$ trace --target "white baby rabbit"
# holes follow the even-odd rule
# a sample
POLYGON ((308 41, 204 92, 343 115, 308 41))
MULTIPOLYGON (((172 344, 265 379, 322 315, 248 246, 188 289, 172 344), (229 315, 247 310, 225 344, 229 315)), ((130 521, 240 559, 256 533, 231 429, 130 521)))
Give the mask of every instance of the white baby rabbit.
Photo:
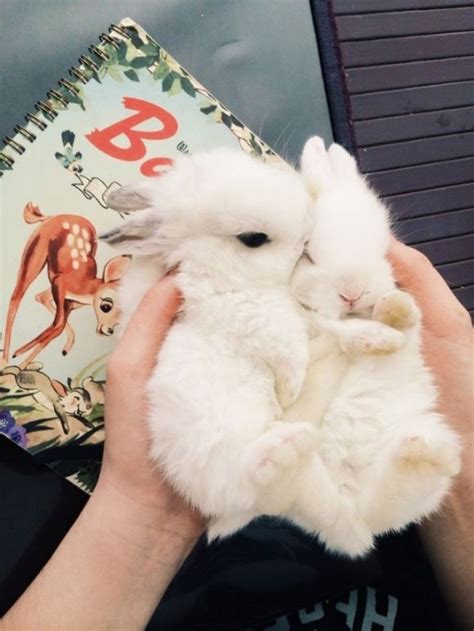
POLYGON ((166 175, 137 187, 123 187, 107 197, 110 206, 121 211, 138 210, 119 227, 102 236, 106 242, 135 257, 133 271, 125 277, 121 290, 123 318, 126 322, 143 293, 164 273, 177 267, 176 282, 184 298, 184 308, 162 346, 158 364, 149 383, 150 411, 148 420, 152 438, 152 456, 176 490, 210 519, 209 538, 230 534, 264 512, 282 512, 293 502, 292 485, 314 442, 314 426, 305 422, 282 423, 280 402, 287 406, 296 399, 304 379, 308 358, 308 338, 300 307, 290 293, 290 279, 310 233, 312 217, 311 200, 298 173, 268 165, 239 151, 219 149, 204 154, 179 158, 166 175))
POLYGON ((458 437, 436 410, 436 391, 431 374, 424 364, 420 348, 420 313, 412 297, 396 288, 391 269, 385 257, 391 237, 388 211, 361 176, 352 157, 341 147, 334 144, 326 151, 322 140, 316 137, 307 141, 302 158, 302 173, 315 197, 313 234, 307 247, 308 257, 299 262, 293 281, 295 294, 308 310, 308 316, 321 333, 311 342, 311 358, 306 380, 299 398, 285 413, 285 418, 311 419, 318 429, 318 446, 301 478, 300 494, 293 511, 293 521, 318 534, 329 549, 353 556, 363 554, 373 546, 374 535, 398 529, 429 514, 439 506, 460 466, 460 448, 458 437))

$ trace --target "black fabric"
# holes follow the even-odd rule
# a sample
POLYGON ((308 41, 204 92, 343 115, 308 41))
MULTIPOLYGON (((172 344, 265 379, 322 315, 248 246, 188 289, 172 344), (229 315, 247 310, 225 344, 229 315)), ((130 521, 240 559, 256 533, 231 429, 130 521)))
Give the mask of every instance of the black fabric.
POLYGON ((10 608, 46 563, 85 505, 88 496, 66 480, 62 479, 48 468, 37 463, 33 457, 0 433, 0 617, 10 608))
POLYGON ((414 528, 408 529, 404 534, 381 539, 375 552, 363 560, 352 561, 326 553, 317 541, 286 523, 266 518, 253 523, 241 533, 221 543, 208 546, 202 540, 170 587, 164 600, 150 622, 148 630, 227 630, 240 629, 284 631, 288 629, 311 629, 336 631, 348 629, 368 631, 449 631, 453 626, 414 528))
MULTIPOLYGON (((411 631, 449 631, 452 626, 414 528, 401 535, 382 539, 373 555, 356 562, 327 554, 315 539, 282 521, 264 518, 254 522, 241 533, 223 542, 208 546, 203 537, 182 567, 150 622, 148 630, 190 630, 273 629, 277 631, 288 629, 349 629, 368 631, 411 631)), ((87 495, 43 465, 0 434, 0 617, 8 610, 48 560, 86 503, 87 495)))
POLYGON ((352 154, 357 155, 357 149, 350 116, 350 101, 343 75, 343 70, 336 27, 331 0, 310 0, 314 26, 317 37, 318 45, 333 131, 334 141, 342 145, 352 154))

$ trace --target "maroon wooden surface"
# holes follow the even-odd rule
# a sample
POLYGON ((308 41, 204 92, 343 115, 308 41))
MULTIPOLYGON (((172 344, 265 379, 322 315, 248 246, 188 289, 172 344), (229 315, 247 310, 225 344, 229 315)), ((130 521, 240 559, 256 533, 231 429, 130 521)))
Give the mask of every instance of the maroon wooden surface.
POLYGON ((339 41, 343 74, 348 92, 352 124, 360 165, 374 187, 388 203, 394 217, 394 229, 401 238, 427 254, 468 309, 474 314, 474 2, 465 0, 332 0, 339 41))

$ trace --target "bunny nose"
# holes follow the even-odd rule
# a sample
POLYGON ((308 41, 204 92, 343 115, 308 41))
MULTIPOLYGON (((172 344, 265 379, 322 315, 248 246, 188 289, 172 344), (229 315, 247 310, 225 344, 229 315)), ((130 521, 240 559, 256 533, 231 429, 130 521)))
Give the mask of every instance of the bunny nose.
POLYGON ((347 291, 344 293, 339 293, 340 298, 350 307, 348 308, 353 308, 361 297, 363 295, 364 291, 360 291, 354 292, 347 291))

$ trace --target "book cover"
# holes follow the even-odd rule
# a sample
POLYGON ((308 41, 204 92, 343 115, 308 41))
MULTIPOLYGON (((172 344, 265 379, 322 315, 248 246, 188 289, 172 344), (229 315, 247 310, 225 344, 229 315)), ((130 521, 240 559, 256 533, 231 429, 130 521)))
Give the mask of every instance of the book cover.
POLYGON ((0 349, 0 432, 90 493, 98 474, 102 443, 105 366, 119 318, 116 289, 129 264, 128 257, 118 256, 105 244, 97 242, 97 235, 123 219, 106 206, 107 192, 146 177, 158 177, 179 153, 191 153, 218 146, 238 147, 268 160, 281 160, 140 27, 128 17, 109 29, 70 72, 70 79, 62 79, 36 107, 37 113, 26 115, 26 123, 17 126, 0 153, 0 349))

